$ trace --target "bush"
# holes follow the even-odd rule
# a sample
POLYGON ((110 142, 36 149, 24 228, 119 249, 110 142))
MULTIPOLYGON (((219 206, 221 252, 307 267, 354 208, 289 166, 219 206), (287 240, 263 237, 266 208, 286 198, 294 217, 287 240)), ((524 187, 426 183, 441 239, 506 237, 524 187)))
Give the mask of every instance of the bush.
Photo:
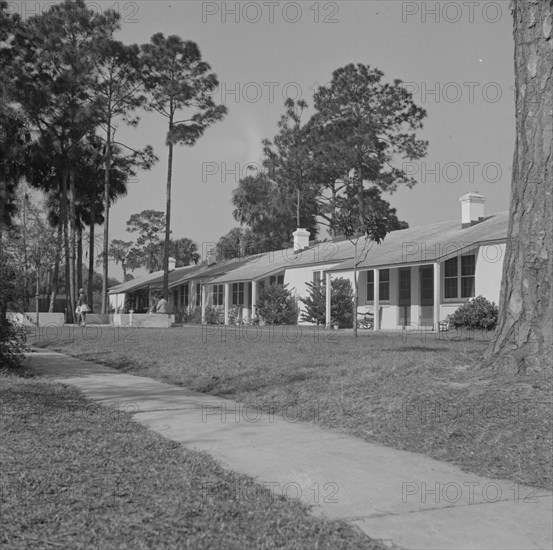
MULTIPOLYGON (((219 310, 213 307, 209 306, 208 305, 205 309, 205 320, 206 324, 219 324, 220 322, 220 317, 219 310)), ((201 307, 200 309, 200 323, 201 321, 201 307)))
POLYGON ((201 324, 202 320, 201 306, 197 306, 189 313, 184 322, 186 323, 201 324))
MULTIPOLYGON (((353 328, 353 290, 352 285, 349 279, 341 278, 334 278, 331 283, 331 324, 336 325, 340 328, 353 328)), ((319 284, 307 283, 309 290, 309 297, 299 299, 305 306, 305 310, 301 315, 302 320, 320 325, 326 325, 326 284, 319 284)))
POLYGON ((0 366, 11 368, 21 367, 23 358, 23 353, 28 350, 26 343, 27 329, 8 318, 8 312, 22 312, 21 298, 23 294, 22 282, 24 278, 20 272, 14 267, 16 264, 13 257, 9 256, 5 250, 0 235, 0 366))
POLYGON ((296 300, 289 290, 287 289, 287 285, 272 284, 264 287, 260 290, 257 302, 257 313, 261 320, 270 325, 292 325, 297 324, 298 316, 299 312, 296 300))
POLYGON ((481 329, 492 330, 496 327, 498 319, 498 308, 494 302, 490 302, 484 296, 478 296, 460 307, 450 316, 450 321, 455 328, 481 329))
POLYGON ((24 352, 29 351, 26 341, 28 330, 25 326, 19 324, 8 319, 4 319, 0 324, 0 366, 11 368, 21 367, 24 359, 24 352))

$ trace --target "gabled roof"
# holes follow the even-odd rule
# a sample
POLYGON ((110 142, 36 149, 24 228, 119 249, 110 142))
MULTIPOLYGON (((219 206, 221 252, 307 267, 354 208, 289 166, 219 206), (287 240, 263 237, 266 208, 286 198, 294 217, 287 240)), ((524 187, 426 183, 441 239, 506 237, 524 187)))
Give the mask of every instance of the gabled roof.
MULTIPOLYGON (((394 231, 388 234, 380 245, 372 243, 368 252, 362 250, 363 239, 359 241, 358 253, 364 257, 358 268, 373 268, 405 264, 428 263, 466 249, 474 248, 480 244, 507 241, 508 212, 502 212, 488 216, 483 222, 463 229, 458 220, 439 223, 394 231)), ((169 288, 173 288, 193 279, 199 279, 201 283, 217 284, 258 280, 296 267, 319 266, 328 271, 348 271, 353 269, 354 244, 347 239, 336 242, 323 242, 296 253, 292 248, 285 249, 228 260, 218 264, 189 266, 176 269, 169 274, 169 288)), ((163 270, 110 288, 109 294, 130 292, 145 288, 160 288, 163 281, 163 270)))
MULTIPOLYGON (((169 289, 179 286, 193 279, 199 279, 202 283, 212 278, 229 272, 237 268, 250 261, 255 255, 243 258, 232 259, 221 263, 209 265, 195 265, 178 268, 169 273, 169 289)), ((134 292, 143 289, 162 289, 164 271, 158 271, 139 278, 125 282, 110 288, 108 293, 113 294, 134 292)))
POLYGON ((161 281, 163 277, 163 271, 157 271, 138 278, 130 280, 110 288, 107 293, 111 294, 128 293, 139 289, 143 287, 147 287, 156 281, 161 277, 161 281))
MULTIPOLYGON (((358 264, 358 269, 383 267, 406 264, 428 263, 475 247, 481 244, 490 243, 505 242, 507 238, 508 220, 508 212, 502 212, 488 216, 481 222, 466 228, 462 228, 458 220, 399 230, 389 233, 380 245, 373 243, 367 253, 359 253, 365 258, 358 264)), ((349 271, 353 269, 354 260, 350 259, 328 271, 349 271)))
POLYGON ((210 267, 205 265, 193 265, 186 268, 182 268, 181 270, 170 272, 169 277, 169 288, 172 288, 181 285, 194 278, 200 273, 204 271, 210 267))
POLYGON ((245 264, 238 268, 208 281, 211 284, 217 284, 244 281, 258 280, 281 272, 287 269, 312 265, 332 265, 354 256, 354 246, 349 240, 338 242, 323 242, 295 253, 293 248, 284 249, 251 256, 245 264))
MULTIPOLYGON (((109 288, 109 294, 126 293, 133 292, 145 288, 151 288, 160 289, 163 283, 163 278, 164 272, 161 270, 149 274, 139 278, 128 281, 119 285, 109 288)), ((191 265, 193 266, 188 266, 177 268, 169 273, 169 287, 177 285, 179 280, 186 278, 190 274, 200 269, 203 266, 191 265)))

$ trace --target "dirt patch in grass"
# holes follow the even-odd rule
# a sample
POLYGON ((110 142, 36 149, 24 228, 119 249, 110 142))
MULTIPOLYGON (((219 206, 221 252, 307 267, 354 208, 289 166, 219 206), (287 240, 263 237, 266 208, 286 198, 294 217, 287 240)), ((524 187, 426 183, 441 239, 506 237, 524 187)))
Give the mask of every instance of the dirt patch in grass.
POLYGON ((345 523, 313 518, 304 504, 272 495, 268 489, 246 477, 223 469, 206 454, 187 450, 177 443, 164 439, 131 420, 130 416, 89 402, 75 389, 36 378, 24 379, 3 374, 0 378, 2 413, 0 417, 1 443, 1 488, 0 547, 7 549, 81 548, 85 549, 110 548, 147 549, 155 548, 234 549, 287 548, 365 549, 384 550, 382 546, 345 523))
POLYGON ((235 399, 249 405, 271 410, 390 447, 418 452, 459 465, 464 470, 494 478, 506 478, 525 485, 553 488, 552 372, 534 373, 523 376, 506 376, 472 369, 473 365, 487 345, 487 340, 455 339, 455 335, 383 334, 363 332, 356 341, 347 333, 309 329, 301 333, 294 327, 272 330, 184 327, 161 331, 141 329, 134 334, 131 343, 120 330, 118 340, 109 332, 94 341, 81 332, 63 331, 57 340, 40 339, 39 344, 155 379, 206 393, 235 399))

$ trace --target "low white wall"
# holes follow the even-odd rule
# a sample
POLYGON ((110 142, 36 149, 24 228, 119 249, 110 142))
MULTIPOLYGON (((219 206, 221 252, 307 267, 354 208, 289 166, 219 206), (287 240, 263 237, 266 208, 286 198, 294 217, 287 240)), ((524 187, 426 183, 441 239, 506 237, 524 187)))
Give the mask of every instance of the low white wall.
POLYGON ((153 314, 111 314, 111 324, 118 326, 137 326, 145 328, 168 328, 174 323, 175 319, 174 315, 151 313, 153 314))
MULTIPOLYGON (((26 312, 24 313, 8 312, 7 316, 11 321, 24 326, 32 326, 36 325, 36 312, 26 312)), ((45 313, 39 312, 39 325, 43 326, 48 325, 53 326, 55 325, 60 326, 65 324, 65 317, 64 313, 45 313)))

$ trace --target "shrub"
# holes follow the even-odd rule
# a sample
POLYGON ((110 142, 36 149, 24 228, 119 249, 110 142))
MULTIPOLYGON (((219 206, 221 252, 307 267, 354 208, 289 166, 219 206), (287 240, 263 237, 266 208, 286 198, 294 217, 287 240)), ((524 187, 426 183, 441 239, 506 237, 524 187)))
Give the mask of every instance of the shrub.
POLYGON ((196 306, 188 315, 185 321, 184 322, 186 323, 201 324, 202 320, 201 306, 196 306))
POLYGON ((257 313, 261 320, 270 325, 292 325, 297 323, 299 311, 296 300, 292 294, 287 288, 287 285, 273 284, 262 288, 259 293, 257 303, 257 313))
POLYGON ((492 330, 496 327, 498 319, 498 308, 494 302, 490 302, 484 296, 478 296, 460 307, 450 316, 450 321, 455 328, 483 329, 492 330))
MULTIPOLYGON (((340 328, 353 328, 353 290, 352 285, 349 279, 341 278, 334 278, 331 283, 331 324, 336 325, 340 328)), ((320 325, 325 325, 326 321, 326 284, 319 284, 307 283, 309 290, 309 297, 299 299, 305 306, 305 310, 301 315, 302 320, 320 325)))
POLYGON ((0 324, 0 366, 11 368, 16 368, 21 366, 24 358, 24 352, 29 351, 26 341, 28 332, 26 327, 6 318, 0 324))
MULTIPOLYGON (((205 322, 208 324, 219 324, 220 322, 220 317, 219 310, 214 307, 208 306, 205 309, 205 322)), ((200 323, 201 321, 201 307, 200 309, 200 323)))
POLYGON ((16 264, 13 258, 5 250, 0 235, 0 366, 12 368, 21 366, 24 352, 29 350, 26 344, 27 328, 8 318, 8 312, 22 312, 21 298, 23 294, 22 282, 24 279, 21 273, 14 267, 16 264))

